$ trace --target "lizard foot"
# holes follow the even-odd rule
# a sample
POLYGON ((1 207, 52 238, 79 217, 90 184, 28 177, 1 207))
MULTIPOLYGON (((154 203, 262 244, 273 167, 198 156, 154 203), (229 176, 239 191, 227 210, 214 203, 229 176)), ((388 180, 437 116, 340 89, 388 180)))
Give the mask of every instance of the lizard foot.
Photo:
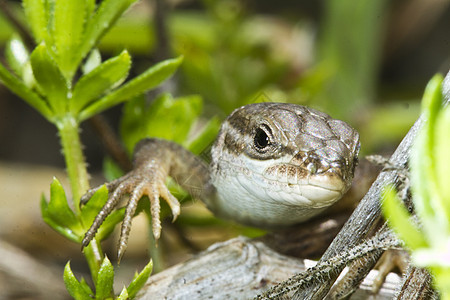
POLYGON ((402 249, 387 249, 383 254, 375 267, 375 268, 379 270, 378 274, 374 280, 372 287, 372 292, 374 295, 378 293, 384 283, 386 278, 389 273, 397 268, 401 274, 405 274, 410 261, 410 258, 408 252, 402 249))
MULTIPOLYGON (((126 208, 124 217, 121 228, 121 232, 118 245, 118 256, 119 262, 126 249, 133 216, 136 210, 138 202, 143 196, 148 196, 151 205, 152 229, 153 234, 156 240, 159 239, 161 233, 160 206, 159 198, 164 199, 170 206, 173 216, 174 221, 180 212, 180 205, 178 201, 169 191, 165 183, 166 176, 153 171, 138 169, 129 173, 118 179, 106 184, 109 192, 109 196, 107 201, 96 217, 92 225, 86 233, 82 241, 82 247, 86 247, 94 237, 98 229, 106 218, 113 210, 117 205, 122 197, 126 194, 130 195, 126 208)), ((98 187, 88 191, 81 199, 81 204, 85 204, 99 188, 98 187)))

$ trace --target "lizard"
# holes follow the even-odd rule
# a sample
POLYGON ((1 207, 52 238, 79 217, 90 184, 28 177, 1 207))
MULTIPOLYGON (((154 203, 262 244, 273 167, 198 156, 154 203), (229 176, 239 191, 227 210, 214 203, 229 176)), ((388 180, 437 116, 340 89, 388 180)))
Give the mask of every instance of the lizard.
MULTIPOLYGON (((108 199, 84 237, 81 246, 86 247, 94 237, 101 224, 126 194, 130 194, 122 224, 118 247, 118 257, 120 261, 126 249, 132 218, 136 210, 138 202, 144 195, 148 196, 151 205, 152 231, 156 241, 161 235, 160 209, 160 198, 166 201, 171 209, 174 220, 180 213, 180 204, 168 189, 165 183, 168 175, 192 195, 202 200, 216 216, 259 228, 277 228, 303 222, 319 214, 340 199, 351 185, 360 147, 359 133, 345 122, 332 118, 326 113, 297 104, 264 102, 246 105, 236 109, 224 121, 211 150, 211 161, 209 165, 180 145, 163 139, 149 138, 140 141, 135 148, 133 156, 133 170, 121 177, 106 184, 109 191, 108 199)), ((80 203, 85 204, 99 187, 89 190, 82 198, 80 203)))

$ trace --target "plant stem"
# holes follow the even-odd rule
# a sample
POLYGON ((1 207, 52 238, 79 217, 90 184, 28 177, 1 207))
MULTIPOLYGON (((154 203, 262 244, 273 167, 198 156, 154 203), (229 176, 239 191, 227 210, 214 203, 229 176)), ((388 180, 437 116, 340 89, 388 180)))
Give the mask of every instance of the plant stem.
POLYGON ((74 208, 78 216, 80 213, 80 209, 79 204, 81 196, 89 189, 88 173, 87 172, 85 161, 82 151, 82 147, 79 135, 79 124, 73 116, 68 115, 64 117, 57 122, 57 126, 62 145, 63 154, 65 158, 66 165, 72 192, 73 202, 74 208))
POLYGON ((89 267, 91 274, 92 279, 95 285, 97 282, 97 277, 100 266, 103 260, 104 255, 99 242, 95 237, 86 248, 85 246, 83 253, 85 257, 89 267))
MULTIPOLYGON (((80 198, 89 188, 89 180, 79 134, 79 124, 74 117, 68 114, 59 119, 56 123, 61 141, 63 153, 65 160, 70 183, 71 185, 73 204, 76 216, 80 216, 80 198)), ((96 283, 99 269, 104 256, 98 240, 94 238, 89 245, 85 248, 84 253, 89 266, 94 283, 96 283)))

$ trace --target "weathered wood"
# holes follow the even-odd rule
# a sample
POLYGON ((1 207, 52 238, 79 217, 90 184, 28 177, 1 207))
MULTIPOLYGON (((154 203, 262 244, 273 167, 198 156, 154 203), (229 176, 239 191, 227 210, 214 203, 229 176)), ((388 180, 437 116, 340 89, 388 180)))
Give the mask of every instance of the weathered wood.
MULTIPOLYGON (((278 254, 259 241, 239 237, 228 241, 215 244, 208 249, 185 262, 172 267, 162 272, 150 277, 137 299, 251 299, 276 283, 285 280, 295 274, 305 270, 305 264, 309 267, 313 265, 312 261, 294 258, 278 254)), ((383 286, 379 294, 370 299, 391 299, 394 295, 394 287, 400 283, 400 277, 394 274, 390 274, 387 281, 383 286)), ((371 285, 377 273, 373 271, 362 284, 359 290, 353 295, 352 299, 366 299, 370 294, 371 285)))
POLYGON ((397 299, 400 300, 407 300, 411 299, 422 300, 430 300, 439 298, 436 292, 431 288, 431 284, 432 278, 428 271, 424 269, 411 266, 403 277, 403 283, 399 293, 398 292, 397 299))

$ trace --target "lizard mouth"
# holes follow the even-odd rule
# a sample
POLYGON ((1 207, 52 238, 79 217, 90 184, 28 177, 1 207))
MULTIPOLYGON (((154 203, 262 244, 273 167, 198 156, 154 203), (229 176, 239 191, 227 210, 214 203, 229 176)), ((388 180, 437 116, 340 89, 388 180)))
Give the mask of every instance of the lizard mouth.
POLYGON ((325 169, 316 169, 315 167, 294 165, 292 164, 283 163, 274 165, 265 169, 262 175, 269 180, 273 180, 290 185, 302 185, 304 186, 309 185, 335 191, 343 191, 348 183, 351 181, 347 181, 343 178, 342 171, 342 166, 329 167, 325 169))
POLYGON ((321 207, 328 206, 340 198, 346 192, 350 185, 350 181, 344 180, 341 174, 342 168, 331 167, 324 171, 311 170, 302 166, 287 164, 278 164, 265 169, 261 176, 268 182, 270 182, 272 198, 276 198, 290 204, 295 205, 302 203, 308 204, 314 207, 321 207))

